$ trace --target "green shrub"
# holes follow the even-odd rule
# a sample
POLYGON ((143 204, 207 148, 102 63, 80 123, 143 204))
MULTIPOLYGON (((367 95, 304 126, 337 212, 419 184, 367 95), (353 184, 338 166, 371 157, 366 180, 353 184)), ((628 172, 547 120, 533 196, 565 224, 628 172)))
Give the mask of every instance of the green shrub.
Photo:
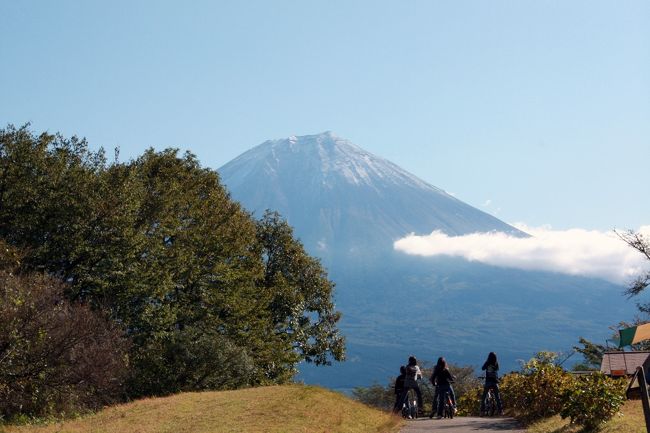
POLYGON ((463 416, 480 416, 480 409, 481 399, 483 391, 483 386, 479 386, 467 391, 457 399, 457 403, 458 415, 463 416))
POLYGON ((573 377, 559 366, 554 364, 556 355, 548 352, 540 352, 532 359, 522 366, 522 373, 514 373, 504 376, 501 381, 500 388, 504 404, 515 417, 530 421, 559 414, 563 406, 562 396, 572 385, 573 377))
POLYGON ((576 378, 570 388, 565 389, 562 398, 563 407, 561 411, 562 418, 570 418, 571 422, 584 426, 587 431, 593 430, 614 416, 619 410, 625 399, 626 381, 612 379, 599 372, 576 378))
MULTIPOLYGON (((626 381, 611 379, 599 372, 585 376, 575 377, 555 364, 556 354, 548 352, 541 352, 523 365, 520 372, 508 374, 502 377, 499 386, 504 407, 510 414, 524 421, 529 422, 559 414, 564 418, 570 418, 572 423, 583 426, 586 431, 592 431, 616 414, 625 400, 626 381)), ((464 393, 458 400, 459 414, 467 416, 479 415, 483 387, 480 386, 464 393)))
POLYGON ((390 384, 385 387, 376 383, 368 387, 355 387, 352 392, 353 398, 367 405, 385 410, 391 410, 395 402, 396 398, 394 391, 394 385, 390 384))

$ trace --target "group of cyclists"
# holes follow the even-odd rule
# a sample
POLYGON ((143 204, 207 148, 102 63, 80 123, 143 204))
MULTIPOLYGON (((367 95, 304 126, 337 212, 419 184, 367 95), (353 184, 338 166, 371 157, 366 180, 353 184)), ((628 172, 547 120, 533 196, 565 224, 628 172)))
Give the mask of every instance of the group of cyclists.
MULTIPOLYGON (((428 418, 442 419, 443 415, 443 409, 448 399, 452 406, 452 410, 456 412, 456 399, 452 384, 456 380, 449 370, 445 357, 439 357, 429 380, 435 388, 431 413, 428 418)), ((408 402, 408 394, 411 389, 416 393, 417 416, 423 416, 422 394, 418 382, 423 376, 415 356, 409 356, 407 366, 400 366, 400 373, 395 382, 395 393, 396 399, 393 412, 399 413, 408 402)), ((486 413, 485 400, 491 390, 496 401, 496 413, 503 414, 498 382, 498 374, 499 366, 496 353, 490 352, 482 368, 485 373, 485 379, 480 411, 481 415, 486 413)))

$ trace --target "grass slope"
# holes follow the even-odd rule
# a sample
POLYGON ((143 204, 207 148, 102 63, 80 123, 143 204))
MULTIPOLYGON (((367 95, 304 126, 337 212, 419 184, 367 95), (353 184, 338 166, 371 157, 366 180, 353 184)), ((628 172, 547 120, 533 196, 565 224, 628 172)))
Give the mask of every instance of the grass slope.
MULTIPOLYGON (((619 414, 603 425, 599 433, 646 433, 646 430, 642 406, 640 400, 632 400, 626 402, 619 414)), ((568 419, 563 420, 558 416, 540 421, 528 427, 528 433, 582 433, 582 429, 577 426, 571 426, 568 419)))
POLYGON ((315 433, 321 432, 334 433, 393 433, 398 431, 401 423, 399 418, 371 408, 349 399, 343 395, 313 386, 290 385, 286 386, 263 387, 232 391, 191 393, 185 393, 162 398, 143 399, 132 403, 111 407, 96 414, 79 419, 39 426, 6 426, 3 432, 10 433, 204 433, 240 432, 315 433))

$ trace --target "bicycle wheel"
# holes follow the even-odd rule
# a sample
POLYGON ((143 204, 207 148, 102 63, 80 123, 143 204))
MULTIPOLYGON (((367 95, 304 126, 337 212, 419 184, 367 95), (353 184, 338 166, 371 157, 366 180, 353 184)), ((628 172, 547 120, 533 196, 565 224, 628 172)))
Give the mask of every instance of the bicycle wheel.
POLYGON ((489 393, 485 398, 483 402, 483 406, 482 409, 480 416, 488 416, 490 415, 491 405, 491 401, 489 393))
POLYGON ((487 397, 487 402, 486 411, 488 415, 488 416, 492 417, 495 415, 496 411, 496 401, 493 393, 491 392, 490 392, 487 397))
POLYGON ((442 417, 445 418, 453 418, 453 405, 452 407, 450 396, 448 392, 444 392, 443 394, 439 396, 440 400, 441 398, 443 403, 442 410, 442 417))
POLYGON ((401 415, 405 419, 409 418, 410 414, 410 407, 408 397, 408 393, 404 396, 402 401, 401 404, 402 405, 400 409, 401 415))
POLYGON ((408 393, 408 397, 410 404, 411 412, 410 414, 412 419, 417 419, 418 416, 417 395, 414 389, 410 389, 408 393))
POLYGON ((453 419, 454 415, 454 411, 453 406, 450 401, 446 404, 447 417, 450 419, 453 419))

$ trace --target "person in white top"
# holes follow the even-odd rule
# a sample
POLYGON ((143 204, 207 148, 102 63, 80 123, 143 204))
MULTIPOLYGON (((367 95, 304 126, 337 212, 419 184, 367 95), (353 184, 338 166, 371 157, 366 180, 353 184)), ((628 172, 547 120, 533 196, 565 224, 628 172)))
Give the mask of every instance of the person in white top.
POLYGON ((408 393, 409 389, 414 389, 416 393, 417 397, 418 414, 423 415, 422 394, 417 381, 422 378, 422 374, 420 369, 414 356, 410 356, 406 368, 406 372, 403 391, 401 400, 403 404, 406 400, 408 393))

